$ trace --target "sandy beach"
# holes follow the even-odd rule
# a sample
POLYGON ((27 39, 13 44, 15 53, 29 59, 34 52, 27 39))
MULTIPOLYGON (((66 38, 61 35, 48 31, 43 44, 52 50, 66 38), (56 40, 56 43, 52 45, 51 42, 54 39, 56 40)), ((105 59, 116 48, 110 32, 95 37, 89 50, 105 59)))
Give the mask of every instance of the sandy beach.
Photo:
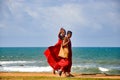
MULTIPOLYGON (((55 74, 55 75, 51 73, 45 72, 36 73, 34 72, 0 72, 0 80, 2 80, 2 77, 8 77, 6 76, 12 77, 16 76, 17 77, 25 77, 23 76, 28 77, 32 76, 37 77, 60 77, 58 74, 55 74)), ((73 78, 104 78, 105 80, 105 78, 116 79, 120 79, 120 75, 112 75, 98 74, 79 74, 73 73, 73 77, 74 76, 73 78)), ((61 76, 61 77, 65 77, 66 76, 61 76)))

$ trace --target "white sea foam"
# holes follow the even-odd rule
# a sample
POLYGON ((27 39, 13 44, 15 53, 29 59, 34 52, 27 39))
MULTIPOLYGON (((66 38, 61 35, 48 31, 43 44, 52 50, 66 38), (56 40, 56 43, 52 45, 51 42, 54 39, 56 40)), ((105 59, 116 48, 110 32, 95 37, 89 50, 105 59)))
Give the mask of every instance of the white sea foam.
POLYGON ((52 68, 48 66, 41 67, 33 66, 23 66, 25 67, 21 66, 12 66, 10 67, 0 67, 0 71, 5 72, 51 72, 52 70, 52 68))
POLYGON ((81 64, 77 64, 79 65, 74 65, 71 67, 76 68, 93 68, 97 67, 96 64, 83 64, 85 65, 81 64))
POLYGON ((99 70, 103 72, 109 71, 109 69, 101 67, 98 67, 99 70))
POLYGON ((0 63, 1 65, 6 64, 10 64, 23 63, 34 63, 36 61, 0 61, 0 63))

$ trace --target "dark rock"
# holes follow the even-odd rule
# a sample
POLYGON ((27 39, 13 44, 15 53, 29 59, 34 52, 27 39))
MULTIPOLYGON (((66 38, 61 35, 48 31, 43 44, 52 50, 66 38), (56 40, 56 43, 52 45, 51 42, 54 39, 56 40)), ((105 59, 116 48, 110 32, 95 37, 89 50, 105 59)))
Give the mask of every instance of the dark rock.
POLYGON ((24 66, 22 63, 20 66, 24 66))

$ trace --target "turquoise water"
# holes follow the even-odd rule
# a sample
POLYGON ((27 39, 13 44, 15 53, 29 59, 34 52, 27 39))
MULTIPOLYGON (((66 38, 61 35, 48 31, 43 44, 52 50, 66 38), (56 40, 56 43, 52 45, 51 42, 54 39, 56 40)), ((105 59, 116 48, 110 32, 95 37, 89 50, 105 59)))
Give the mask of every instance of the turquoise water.
MULTIPOLYGON (((116 75, 120 74, 120 47, 74 47, 72 48, 73 54, 72 60, 73 58, 72 72, 81 73, 98 73, 115 74, 116 75), (105 68, 108 71, 104 71, 105 68), (102 68, 103 70, 100 69, 102 68)), ((45 56, 44 57, 43 53, 46 48, 44 47, 1 47, 0 50, 0 71, 5 72, 12 72, 16 71, 21 72, 48 72, 52 71, 51 67, 48 65, 45 56)))

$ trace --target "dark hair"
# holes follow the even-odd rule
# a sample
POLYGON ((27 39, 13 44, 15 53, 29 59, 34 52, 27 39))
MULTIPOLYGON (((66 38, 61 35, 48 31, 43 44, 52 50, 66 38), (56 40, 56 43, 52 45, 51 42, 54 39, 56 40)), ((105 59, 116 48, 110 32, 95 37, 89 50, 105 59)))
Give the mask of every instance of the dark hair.
POLYGON ((72 35, 72 31, 67 31, 67 35, 70 34, 72 35))
POLYGON ((64 30, 65 34, 64 36, 60 34, 57 36, 62 40, 63 40, 66 34, 66 30, 63 28, 61 29, 64 30))

